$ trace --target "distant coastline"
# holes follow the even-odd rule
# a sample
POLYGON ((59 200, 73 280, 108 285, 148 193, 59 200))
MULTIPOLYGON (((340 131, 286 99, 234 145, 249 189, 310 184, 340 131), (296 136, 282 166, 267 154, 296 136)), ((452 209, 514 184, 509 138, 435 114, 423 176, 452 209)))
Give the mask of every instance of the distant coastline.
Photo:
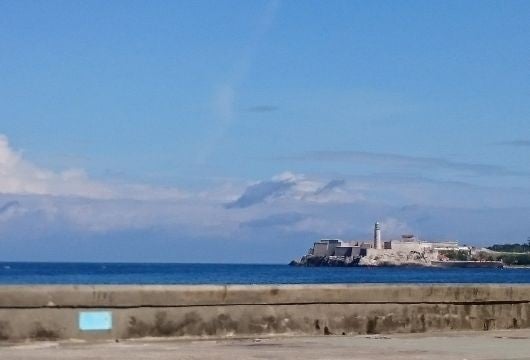
MULTIPOLYGON (((379 267, 383 266, 390 267, 435 267, 450 268, 454 267, 467 268, 503 268, 505 264, 502 258, 503 254, 487 248, 479 248, 463 245, 459 245, 457 241, 423 241, 410 234, 403 235, 398 239, 383 241, 381 235, 381 225, 376 221, 374 228, 374 236, 372 241, 346 241, 338 239, 322 239, 314 243, 307 253, 298 260, 291 261, 289 265, 294 266, 317 267, 351 267, 368 266, 379 267)), ((505 255, 506 259, 512 255, 505 255)))
POLYGON ((405 261, 399 262, 382 262, 375 264, 360 264, 360 258, 353 260, 355 261, 348 262, 343 259, 339 259, 327 257, 303 257, 300 261, 294 260, 289 263, 290 266, 313 267, 394 267, 417 268, 427 267, 438 268, 502 268, 506 267, 513 268, 530 268, 530 266, 526 265, 518 266, 514 265, 508 266, 504 265, 501 261, 460 261, 456 260, 440 261, 433 261, 429 264, 416 262, 405 261))

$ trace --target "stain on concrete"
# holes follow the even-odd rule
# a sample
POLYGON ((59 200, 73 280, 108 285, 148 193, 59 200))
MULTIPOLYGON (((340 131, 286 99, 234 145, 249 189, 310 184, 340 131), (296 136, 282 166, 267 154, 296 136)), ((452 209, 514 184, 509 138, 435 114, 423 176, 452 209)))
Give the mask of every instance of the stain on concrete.
POLYGON ((355 314, 355 315, 345 317, 343 321, 343 325, 344 329, 348 332, 356 332, 360 334, 365 333, 364 330, 367 327, 364 325, 365 319, 359 316, 360 315, 355 314))
POLYGON ((6 321, 0 321, 0 340, 7 340, 10 338, 11 328, 8 322, 6 321))
POLYGON ((56 340, 60 338, 60 333, 58 330, 51 328, 47 328, 43 326, 40 322, 36 322, 33 329, 30 333, 30 338, 36 340, 56 340))
POLYGON ((206 322, 203 326, 205 326, 208 332, 213 335, 213 334, 218 335, 237 332, 238 328, 238 322, 233 320, 229 314, 223 314, 220 314, 210 322, 206 322))
POLYGON ((374 318, 369 318, 366 325, 366 334, 376 334, 377 332, 377 317, 372 317, 374 318))
POLYGON ((410 319, 406 318, 394 313, 389 313, 378 318, 377 324, 381 332, 387 333, 396 332, 409 331, 410 325, 410 319))
POLYGON ((244 331, 245 327, 248 326, 248 329, 258 334, 268 333, 266 334, 284 333, 288 332, 294 329, 299 329, 303 328, 303 324, 308 322, 303 321, 299 322, 293 320, 290 315, 286 314, 280 314, 275 316, 271 315, 267 315, 260 317, 255 317, 249 316, 247 325, 244 321, 240 324, 236 324, 237 331, 244 331))
POLYGON ((278 320, 273 316, 264 316, 261 320, 265 323, 266 327, 265 327, 268 332, 281 332, 281 326, 278 320))
POLYGON ((484 331, 488 331, 495 328, 495 320, 494 318, 490 318, 488 319, 484 319, 483 328, 484 331))
POLYGON ((420 317, 420 323, 421 325, 420 332, 424 332, 426 331, 426 327, 425 314, 421 314, 420 317))
POLYGON ((170 336, 174 334, 178 331, 179 327, 175 322, 167 318, 167 312, 156 312, 154 323, 152 329, 153 335, 160 336, 170 336))
POLYGON ((131 316, 129 319, 128 330, 127 328, 128 336, 133 337, 142 337, 147 336, 148 330, 148 325, 144 322, 140 320, 138 320, 135 316, 131 316))
MULTIPOLYGON (((155 313, 154 319, 152 323, 150 323, 140 320, 133 316, 130 317, 129 321, 128 332, 131 337, 160 336, 170 336, 174 335, 178 332, 180 325, 169 319, 168 319, 166 311, 159 311, 155 313)), ((186 319, 183 321, 186 322, 186 319)))
POLYGON ((235 333, 238 329, 238 322, 234 321, 228 314, 221 314, 209 321, 204 321, 198 313, 192 312, 185 314, 181 320, 177 321, 169 318, 165 311, 160 311, 155 314, 154 320, 151 322, 142 321, 133 316, 129 318, 128 335, 132 337, 139 337, 152 336, 156 337, 171 336, 180 336, 223 335, 229 333, 235 333))

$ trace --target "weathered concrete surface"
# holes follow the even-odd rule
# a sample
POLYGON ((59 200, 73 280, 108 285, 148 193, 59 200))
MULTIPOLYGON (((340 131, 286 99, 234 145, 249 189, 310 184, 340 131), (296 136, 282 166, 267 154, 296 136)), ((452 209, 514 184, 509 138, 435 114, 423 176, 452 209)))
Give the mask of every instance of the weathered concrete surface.
POLYGON ((130 340, 117 343, 108 341, 91 343, 69 342, 42 342, 0 346, 0 359, 5 360, 64 360, 69 359, 148 360, 152 359, 163 360, 183 359, 190 360, 200 359, 213 360, 253 359, 298 359, 313 360, 320 359, 405 360, 421 359, 426 360, 493 360, 506 359, 517 360, 530 359, 530 330, 506 330, 504 331, 421 334, 363 335, 358 336, 292 337, 257 339, 238 339, 215 341, 149 340, 130 340))
POLYGON ((148 285, 137 286, 123 285, 98 285, 29 286, 0 286, 0 307, 126 307, 153 306, 174 306, 236 304, 258 304, 337 303, 371 303, 392 302, 396 303, 445 302, 463 302, 528 301, 530 297, 530 285, 462 285, 458 284, 438 285, 391 285, 387 284, 369 285, 338 285, 194 285, 190 286, 148 285))
POLYGON ((0 340, 14 340, 35 339, 40 340, 71 339, 120 339, 149 336, 214 337, 285 335, 341 335, 401 333, 453 330, 484 330, 530 328, 530 286, 473 285, 286 285, 282 286, 8 286, 0 287, 0 340), (83 331, 79 329, 79 312, 102 309, 112 311, 113 325, 109 331, 83 331))

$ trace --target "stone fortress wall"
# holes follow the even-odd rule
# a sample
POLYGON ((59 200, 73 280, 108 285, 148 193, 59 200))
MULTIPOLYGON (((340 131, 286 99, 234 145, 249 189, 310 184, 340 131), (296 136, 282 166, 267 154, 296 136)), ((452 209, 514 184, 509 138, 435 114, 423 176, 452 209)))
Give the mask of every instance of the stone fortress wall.
POLYGON ((262 285, 126 286, 0 286, 0 341, 76 339, 120 339, 150 336, 196 338, 286 336, 295 335, 349 335, 399 332, 403 333, 448 330, 479 330, 530 328, 530 285, 374 285, 262 285))
MULTIPOLYGON (((377 221, 374 225, 374 235, 372 240, 362 240, 350 241, 338 239, 321 239, 313 244, 306 254, 298 260, 293 260, 290 265, 305 266, 445 266, 454 265, 447 255, 447 251, 452 252, 462 251, 471 255, 474 252, 487 251, 487 249, 479 249, 469 246, 460 246, 457 241, 422 241, 412 234, 406 234, 397 239, 383 240, 381 225, 377 221)), ((484 267, 502 267, 502 262, 492 261, 479 264, 484 267)))

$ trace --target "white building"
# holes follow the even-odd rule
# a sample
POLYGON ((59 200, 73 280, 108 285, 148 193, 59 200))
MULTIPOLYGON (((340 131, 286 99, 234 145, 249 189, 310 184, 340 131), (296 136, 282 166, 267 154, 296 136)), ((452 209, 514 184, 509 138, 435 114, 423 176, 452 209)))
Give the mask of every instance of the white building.
POLYGON ((438 260, 438 251, 459 250, 464 250, 469 251, 470 247, 465 247, 459 246, 457 241, 429 242, 421 241, 411 234, 403 235, 398 239, 389 240, 383 242, 381 232, 381 225, 377 221, 374 226, 374 236, 372 241, 343 241, 339 239, 323 239, 314 243, 312 250, 311 248, 308 254, 321 257, 328 256, 333 256, 349 258, 397 254, 405 254, 413 252, 423 254, 433 260, 438 260))

